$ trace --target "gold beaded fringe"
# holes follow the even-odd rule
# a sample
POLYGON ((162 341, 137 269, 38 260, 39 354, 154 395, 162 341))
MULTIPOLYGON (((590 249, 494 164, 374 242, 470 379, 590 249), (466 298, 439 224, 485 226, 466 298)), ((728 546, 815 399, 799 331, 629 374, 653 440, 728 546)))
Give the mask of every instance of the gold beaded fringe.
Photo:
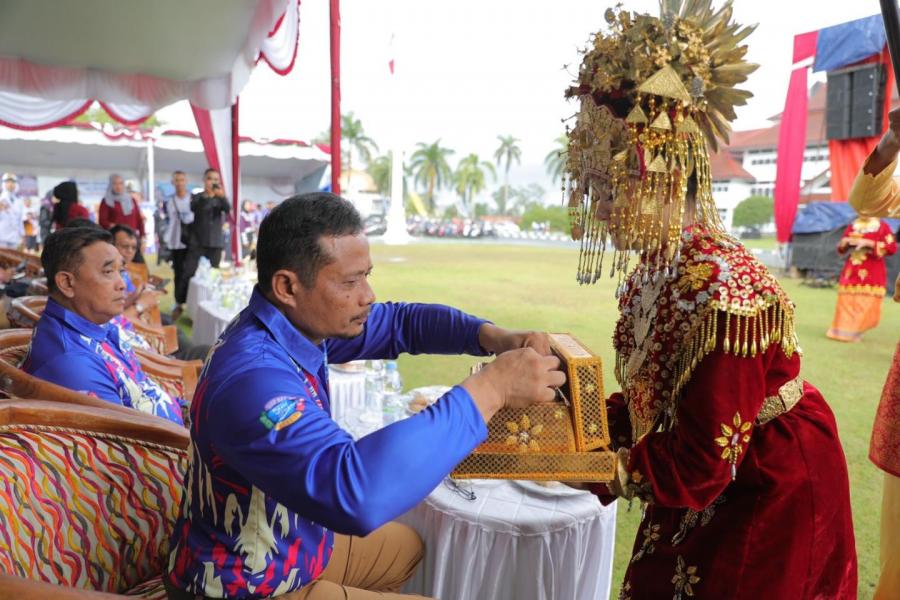
MULTIPOLYGON (((668 394, 668 400, 675 400, 688 382, 697 366, 707 355, 717 350, 740 357, 754 357, 768 350, 771 345, 778 344, 789 358, 799 349, 794 323, 793 307, 781 300, 763 307, 753 313, 737 314, 721 307, 715 302, 710 303, 705 314, 698 318, 681 347, 674 368, 674 386, 668 394)), ((616 357, 616 377, 621 382, 625 382, 626 358, 620 354, 616 357)))

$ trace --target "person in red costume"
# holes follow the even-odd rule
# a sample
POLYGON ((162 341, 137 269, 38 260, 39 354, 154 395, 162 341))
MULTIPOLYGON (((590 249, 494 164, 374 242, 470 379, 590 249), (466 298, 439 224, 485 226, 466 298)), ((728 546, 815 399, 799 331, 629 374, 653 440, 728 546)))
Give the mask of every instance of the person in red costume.
POLYGON ((876 217, 860 217, 849 225, 837 248, 840 254, 850 253, 840 276, 838 284, 838 299, 832 325, 827 334, 828 338, 852 343, 860 341, 864 332, 877 326, 880 320, 882 304, 886 292, 887 274, 885 257, 897 252, 897 243, 890 226, 876 217))
POLYGON ((608 422, 619 465, 612 483, 588 485, 605 503, 619 497, 641 501, 643 516, 619 597, 624 600, 756 600, 762 598, 799 600, 852 599, 857 596, 857 567, 847 468, 832 412, 818 390, 800 376, 801 352, 794 325, 794 306, 772 274, 722 228, 712 193, 708 150, 726 138, 736 105, 744 104, 750 93, 736 88, 756 68, 742 60, 747 48, 739 43, 753 30, 732 23, 730 5, 717 12, 709 0, 666 0, 659 18, 610 8, 606 15, 608 28, 591 39, 570 97, 581 102, 567 152, 565 190, 574 236, 581 241, 578 281, 593 284, 607 270, 619 275, 619 319, 614 331, 615 371, 622 390, 608 399, 608 422))

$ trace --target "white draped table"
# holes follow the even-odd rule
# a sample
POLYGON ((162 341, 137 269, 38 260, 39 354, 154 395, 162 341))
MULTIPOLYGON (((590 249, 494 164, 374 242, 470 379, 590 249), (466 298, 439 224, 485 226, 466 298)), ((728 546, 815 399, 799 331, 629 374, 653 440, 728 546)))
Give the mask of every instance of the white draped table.
POLYGON ((189 282, 189 287, 186 300, 186 312, 192 320, 196 320, 199 308, 199 304, 204 301, 212 299, 213 286, 211 281, 197 277, 193 277, 189 282))
POLYGON ((425 558, 403 591, 445 600, 607 600, 610 589, 615 532, 616 504, 605 507, 592 494, 557 484, 547 489, 533 482, 476 480, 459 484, 472 489, 477 499, 468 500, 445 484, 438 486, 428 498, 398 520, 416 529, 426 544, 425 558))
POLYGON ((225 308, 216 301, 209 299, 199 303, 196 314, 193 318, 193 328, 192 339, 193 345, 213 345, 232 319, 239 314, 240 309, 225 308))

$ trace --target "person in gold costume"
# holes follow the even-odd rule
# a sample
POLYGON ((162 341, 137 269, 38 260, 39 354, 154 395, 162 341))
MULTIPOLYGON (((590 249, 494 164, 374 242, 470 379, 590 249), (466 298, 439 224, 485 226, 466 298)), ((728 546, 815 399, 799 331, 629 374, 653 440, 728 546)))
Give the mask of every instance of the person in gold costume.
POLYGON ((746 63, 743 41, 754 29, 733 23, 730 1, 717 11, 710 0, 663 0, 660 17, 611 9, 606 12, 607 27, 588 44, 577 81, 566 94, 581 104, 569 137, 564 188, 574 237, 581 240, 578 281, 592 284, 608 271, 619 276, 619 319, 614 332, 617 378, 623 391, 608 400, 610 431, 618 456, 618 475, 612 483, 589 486, 606 503, 618 496, 642 501, 643 516, 619 598, 623 600, 750 599, 845 600, 857 597, 857 569, 846 464, 833 415, 819 391, 800 377, 800 349, 794 327, 794 306, 772 274, 723 229, 712 195, 709 152, 728 135, 735 112, 752 94, 737 88, 757 66, 746 63))
MULTIPOLYGON (((885 473, 882 506, 880 551, 881 555, 881 573, 874 600, 886 600, 900 598, 900 343, 899 341, 876 414, 870 446, 869 459, 885 473)), ((862 217, 900 217, 900 181, 894 177, 900 145, 900 109, 893 109, 889 115, 890 126, 873 152, 864 163, 851 189, 849 201, 862 217)), ((900 303, 900 276, 894 287, 894 300, 900 303)))

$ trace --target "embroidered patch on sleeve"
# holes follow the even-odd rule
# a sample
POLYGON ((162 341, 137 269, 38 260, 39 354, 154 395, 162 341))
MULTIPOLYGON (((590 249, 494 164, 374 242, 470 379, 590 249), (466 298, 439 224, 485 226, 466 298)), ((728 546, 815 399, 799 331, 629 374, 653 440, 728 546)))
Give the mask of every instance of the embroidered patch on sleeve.
POLYGON ((260 422, 269 430, 280 430, 294 423, 300 419, 304 411, 305 399, 301 397, 297 397, 281 396, 273 399, 266 403, 264 409, 259 418, 260 422))

